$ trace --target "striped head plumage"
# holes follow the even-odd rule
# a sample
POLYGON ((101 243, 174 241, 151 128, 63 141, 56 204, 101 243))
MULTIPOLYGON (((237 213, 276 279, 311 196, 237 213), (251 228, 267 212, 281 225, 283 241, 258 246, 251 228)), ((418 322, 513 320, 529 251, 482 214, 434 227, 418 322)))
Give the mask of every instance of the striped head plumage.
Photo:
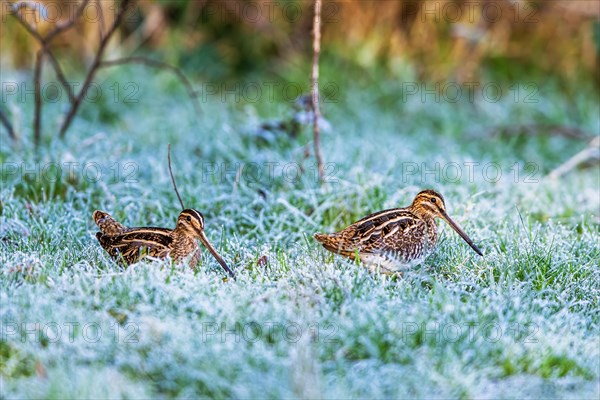
POLYGON ((236 277, 220 255, 212 245, 206 236, 204 230, 204 216, 198 211, 194 209, 185 209, 180 213, 175 231, 176 232, 181 232, 199 239, 223 268, 232 278, 236 277))
POLYGON ((178 217, 177 224, 175 230, 192 235, 199 238, 199 237, 204 230, 204 216, 198 211, 194 209, 184 209, 178 217))
POLYGON ((483 256, 481 251, 473 242, 460 226, 447 214, 445 202, 442 195, 433 190, 424 190, 417 195, 409 208, 411 211, 417 215, 426 216, 430 218, 440 218, 450 225, 461 237, 478 255, 483 256))

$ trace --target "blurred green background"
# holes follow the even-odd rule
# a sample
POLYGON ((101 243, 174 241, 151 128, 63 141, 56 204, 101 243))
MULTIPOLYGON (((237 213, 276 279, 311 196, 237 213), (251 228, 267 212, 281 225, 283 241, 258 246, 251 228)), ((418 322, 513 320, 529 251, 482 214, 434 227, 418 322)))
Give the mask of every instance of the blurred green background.
MULTIPOLYGON (((384 72, 390 76, 400 76, 408 63, 419 80, 468 82, 486 74, 499 79, 523 79, 548 75, 560 78, 566 85, 593 78, 598 86, 597 64, 600 47, 599 4, 594 1, 398 1, 324 1, 322 17, 324 56, 339 63, 342 69, 384 72)), ((151 51, 165 61, 181 66, 192 75, 213 80, 229 80, 254 74, 284 74, 291 67, 304 67, 311 52, 312 1, 242 1, 238 0, 204 1, 153 1, 143 0, 128 11, 118 39, 113 42, 113 51, 122 54, 151 51)), ((76 68, 89 62, 101 31, 100 26, 109 24, 115 13, 113 1, 92 1, 75 29, 57 37, 54 46, 59 54, 69 57, 69 67, 76 68)), ((4 67, 30 69, 36 43, 8 14, 7 5, 3 3, 2 61, 4 67)), ((38 29, 43 32, 73 12, 76 2, 37 1, 27 17, 32 21, 37 10, 38 29), (40 3, 47 5, 46 17, 40 11, 40 3)))
MULTIPOLYGON (((598 62, 600 51, 600 4, 595 1, 324 1, 322 15, 321 89, 324 100, 337 103, 354 88, 376 89, 378 106, 406 112, 408 95, 430 103, 433 91, 443 95, 442 102, 452 102, 457 90, 462 90, 459 101, 474 104, 470 96, 495 97, 500 87, 500 98, 514 97, 515 102, 535 102, 551 93, 560 93, 567 104, 575 104, 582 95, 597 102, 600 85, 598 62), (482 89, 490 82, 492 86, 488 92, 482 89), (405 86, 424 83, 430 86, 405 86)), ((178 67, 191 79, 193 90, 205 102, 207 94, 224 103, 233 98, 234 108, 250 102, 263 117, 270 112, 272 104, 293 101, 310 90, 310 65, 312 57, 313 1, 243 1, 239 0, 203 1, 145 1, 133 2, 103 56, 103 60, 142 55, 178 67), (273 98, 267 98, 269 82, 278 85, 273 98), (259 101, 255 101, 252 84, 260 85, 259 101)), ((32 74, 39 43, 10 14, 11 5, 20 4, 23 17, 43 35, 75 14, 79 2, 2 2, 1 51, 0 63, 4 82, 28 82, 32 89, 32 74)), ((119 2, 91 0, 73 28, 56 36, 50 44, 69 81, 82 83, 85 71, 92 63, 100 41, 115 17, 119 2)), ((120 108, 99 100, 92 110, 84 105, 76 116, 95 122, 114 123, 122 119, 120 108)), ((26 102, 14 100, 12 94, 3 96, 2 105, 17 126, 29 127, 29 111, 19 112, 26 102)), ((95 75, 101 83, 109 76, 117 82, 126 80, 131 67, 121 66, 95 75)), ((52 136, 64 111, 53 111, 43 122, 52 119, 56 127, 44 124, 42 136, 52 136)), ((573 105, 566 112, 574 126, 583 124, 580 110, 573 105)), ((57 81, 47 59, 42 72, 42 84, 57 81)), ((129 87, 122 85, 120 95, 127 96, 129 87)), ((556 122, 543 117, 541 122, 550 125, 556 122)), ((165 87, 176 88, 180 83, 173 81, 165 87)), ((45 100, 53 95, 45 91, 45 100)), ((588 138, 598 132, 584 134, 588 138)))

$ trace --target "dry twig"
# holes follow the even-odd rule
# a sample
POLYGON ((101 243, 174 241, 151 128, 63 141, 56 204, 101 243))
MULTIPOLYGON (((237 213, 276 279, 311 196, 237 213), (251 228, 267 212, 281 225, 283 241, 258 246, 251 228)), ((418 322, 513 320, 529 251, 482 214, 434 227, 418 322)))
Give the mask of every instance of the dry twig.
POLYGON ((45 47, 45 52, 52 65, 52 66, 59 81, 67 93, 67 95, 71 104, 74 102, 75 98, 73 91, 73 88, 69 84, 59 63, 55 56, 49 47, 45 47))
POLYGON ((596 165, 600 163, 600 136, 597 136, 589 143, 587 148, 578 153, 552 171, 548 176, 551 179, 557 179, 565 175, 571 171, 579 167, 587 164, 590 165, 596 165))
POLYGON ((313 49, 312 72, 312 99, 313 123, 313 134, 314 148, 318 171, 319 181, 322 182, 324 178, 324 171, 320 143, 320 129, 319 124, 321 117, 319 102, 319 91, 318 87, 319 73, 319 59, 320 51, 321 29, 321 0, 315 0, 315 6, 313 24, 313 49))
POLYGON ((112 24, 108 30, 105 36, 103 36, 91 66, 88 71, 81 90, 75 98, 66 116, 60 129, 59 135, 61 139, 65 136, 66 132, 70 126, 74 117, 77 112, 86 93, 95 75, 101 64, 103 55, 110 40, 120 24, 129 5, 132 3, 131 0, 123 0, 120 4, 118 12, 112 24))
POLYGON ((16 140, 16 135, 13 128, 12 124, 6 114, 0 108, 0 120, 5 127, 7 131, 10 138, 14 141, 16 140))
MULTIPOLYGON (((36 59, 36 69, 34 73, 34 82, 36 90, 34 118, 34 140, 37 146, 41 136, 41 113, 42 103, 40 93, 40 82, 44 56, 47 56, 53 68, 60 83, 67 93, 70 104, 59 132, 60 139, 64 137, 80 107, 94 77, 99 69, 126 64, 140 64, 151 67, 166 70, 173 72, 184 86, 193 103, 196 113, 200 113, 201 109, 197 94, 194 90, 190 81, 180 69, 167 63, 138 56, 127 57, 114 60, 102 61, 103 55, 110 40, 123 20, 126 10, 136 0, 123 0, 120 4, 118 13, 108 30, 105 29, 103 15, 101 15, 100 26, 100 34, 101 40, 93 61, 87 72, 81 89, 77 95, 69 84, 61 67, 50 47, 51 40, 59 34, 72 27, 87 5, 90 0, 83 0, 71 18, 62 24, 57 24, 49 34, 42 36, 35 27, 28 23, 18 11, 23 8, 28 6, 24 3, 15 3, 12 14, 18 21, 39 43, 41 47, 36 59)), ((2 114, 0 118, 7 129, 11 138, 16 139, 12 126, 6 115, 2 114)))
POLYGON ((182 208, 183 211, 185 208, 184 204, 181 198, 177 188, 176 183, 174 176, 172 172, 171 163, 171 146, 169 142, 168 147, 168 163, 169 171, 174 189, 182 208))
POLYGON ((44 51, 44 47, 37 52, 36 57, 34 73, 34 96, 35 100, 34 119, 33 127, 34 131, 34 143, 36 147, 38 146, 41 138, 41 118, 42 108, 41 85, 41 76, 43 60, 45 52, 44 51))
MULTIPOLYGON (((60 82, 63 87, 67 92, 70 100, 72 102, 74 98, 72 90, 65 77, 61 67, 49 46, 50 44, 49 35, 45 37, 41 36, 38 32, 17 13, 16 12, 12 14, 17 20, 39 43, 41 47, 48 56, 51 62, 57 76, 60 82)), ((85 0, 82 4, 88 3, 85 0)), ((57 35, 52 35, 53 37, 57 35)))
MULTIPOLYGON (((42 104, 40 91, 41 89, 41 73, 43 66, 43 59, 45 55, 48 55, 59 81, 69 96, 69 100, 73 103, 74 99, 73 93, 56 58, 50 48, 50 43, 54 37, 72 27, 77 19, 89 2, 89 0, 83 0, 75 12, 69 20, 63 23, 56 24, 54 28, 46 36, 42 36, 37 29, 27 22, 20 13, 20 9, 28 7, 28 4, 20 2, 12 4, 12 14, 17 20, 39 43, 41 47, 36 56, 36 61, 34 75, 35 97, 35 105, 33 127, 34 142, 37 147, 41 137, 41 112, 42 104)), ((17 139, 15 135, 10 135, 11 129, 9 129, 9 134, 13 140, 17 139)))

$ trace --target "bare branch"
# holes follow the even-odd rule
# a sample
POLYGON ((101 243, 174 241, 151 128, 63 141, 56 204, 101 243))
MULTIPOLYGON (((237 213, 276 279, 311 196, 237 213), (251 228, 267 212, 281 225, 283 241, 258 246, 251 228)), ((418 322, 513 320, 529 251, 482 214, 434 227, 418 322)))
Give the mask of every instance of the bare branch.
POLYGON ((94 59, 88 71, 87 75, 80 91, 71 106, 60 129, 59 135, 61 139, 63 139, 74 118, 89 87, 101 63, 102 57, 110 40, 120 24, 123 18, 128 6, 132 2, 129 0, 123 0, 120 5, 120 8, 112 24, 104 37, 102 38, 94 59))
POLYGON ((18 3, 16 8, 14 3, 13 6, 13 10, 12 14, 25 29, 35 37, 38 41, 44 45, 49 44, 52 39, 59 34, 72 27, 85 8, 89 2, 89 0, 83 0, 80 4, 76 11, 69 20, 61 24, 57 24, 52 31, 49 32, 45 37, 40 34, 37 29, 32 26, 27 22, 26 22, 20 14, 20 8, 18 3))
POLYGON ((315 6, 313 24, 313 49, 312 72, 312 100, 313 122, 313 136, 315 156, 317 164, 319 179, 322 182, 324 178, 324 172, 323 163, 320 145, 320 129, 319 124, 321 117, 319 102, 319 90, 318 86, 319 74, 319 63, 321 32, 321 0, 315 0, 315 6))
POLYGON ((41 86, 41 74, 42 70, 43 58, 45 53, 43 48, 37 51, 36 57, 34 73, 34 95, 35 99, 34 118, 33 126, 34 144, 36 148, 39 145, 41 137, 41 115, 42 109, 41 86))
POLYGON ((56 36, 61 33, 69 29, 74 25, 76 21, 83 12, 83 11, 89 2, 89 0, 83 0, 75 12, 70 19, 66 22, 62 24, 57 24, 53 30, 45 37, 45 41, 48 43, 56 36))
POLYGON ((103 68, 126 64, 140 64, 154 68, 168 70, 174 73, 187 90, 188 94, 192 101, 196 112, 199 114, 201 113, 201 108, 197 93, 193 88, 190 81, 180 69, 167 63, 138 56, 133 56, 131 57, 126 57, 118 59, 105 61, 101 62, 99 68, 103 68))
POLYGON ((70 103, 72 103, 76 100, 73 92, 73 88, 69 84, 66 78, 58 61, 49 47, 45 47, 45 52, 47 55, 54 70, 59 81, 67 93, 70 103))
POLYGON ((181 205, 183 211, 185 208, 184 204, 181 198, 177 188, 176 183, 174 176, 172 172, 171 163, 171 146, 169 142, 168 147, 168 163, 169 171, 174 189, 178 199, 181 205))
POLYGON ((102 8, 100 0, 96 0, 96 6, 98 10, 99 14, 99 31, 100 37, 104 37, 105 33, 105 25, 104 12, 102 8))
POLYGON ((30 25, 20 14, 20 9, 19 4, 11 4, 12 8, 12 14, 23 27, 43 45, 46 39, 37 31, 37 29, 30 25))
POLYGON ((548 176, 551 179, 557 179, 565 175, 573 170, 586 164, 595 165, 600 164, 600 136, 597 136, 590 141, 586 149, 585 149, 573 156, 568 160, 552 171, 548 176))
MULTIPOLYGON (((33 128, 34 142, 37 147, 41 138, 41 112, 42 108, 41 89, 41 74, 44 55, 47 54, 58 79, 68 95, 71 104, 75 103, 75 98, 72 90, 65 77, 61 67, 49 46, 52 39, 57 35, 73 26, 77 19, 89 2, 89 0, 83 0, 80 4, 76 11, 68 21, 64 23, 56 25, 52 31, 45 36, 41 35, 36 28, 32 26, 24 19, 20 13, 21 6, 19 4, 13 5, 12 14, 17 20, 39 43, 41 48, 36 55, 36 60, 34 74, 35 98, 35 106, 33 128)), ((14 138, 14 131, 12 138, 14 138)))
POLYGON ((33 27, 22 18, 17 8, 12 14, 17 20, 31 35, 35 37, 49 57, 58 79, 67 93, 71 104, 74 100, 74 94, 67 81, 57 60, 49 46, 51 40, 58 34, 64 31, 72 26, 87 4, 90 0, 84 0, 80 5, 72 18, 67 22, 54 28, 49 34, 44 37, 33 27))
MULTIPOLYGON (((102 14, 101 21, 100 44, 92 63, 88 70, 80 92, 76 96, 73 87, 69 84, 61 67, 50 47, 50 41, 59 34, 72 27, 90 1, 91 0, 83 0, 69 20, 56 26, 48 35, 42 36, 35 27, 28 23, 20 13, 20 7, 14 7, 12 14, 23 27, 40 43, 41 51, 46 54, 56 74, 58 80, 67 93, 71 105, 62 123, 59 134, 63 138, 77 113, 93 79, 99 69, 119 65, 136 63, 173 72, 184 86, 192 100, 196 113, 200 113, 201 109, 197 94, 194 90, 191 83, 184 73, 178 68, 163 62, 142 57, 129 57, 107 61, 102 61, 103 55, 110 40, 120 24, 129 5, 135 1, 129 0, 123 0, 120 4, 119 11, 108 31, 104 34, 104 19, 102 14)), ((36 97, 36 118, 34 122, 34 136, 38 142, 41 129, 41 97, 36 97)), ((39 53, 36 62, 42 63, 42 58, 39 53)), ((38 82, 36 86, 38 91, 42 83, 38 82)), ((41 72, 41 63, 39 66, 41 72)))
POLYGON ((0 120, 5 127, 7 131, 10 138, 14 141, 16 140, 16 135, 14 131, 14 129, 9 119, 2 109, 0 109, 0 120))

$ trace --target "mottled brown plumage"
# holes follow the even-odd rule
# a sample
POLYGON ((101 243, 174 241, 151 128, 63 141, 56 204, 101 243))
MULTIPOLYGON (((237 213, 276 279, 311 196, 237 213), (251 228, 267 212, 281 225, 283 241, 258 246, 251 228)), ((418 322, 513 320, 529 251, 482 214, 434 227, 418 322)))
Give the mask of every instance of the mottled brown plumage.
POLYGON ((328 250, 351 259, 358 259, 372 269, 391 274, 421 262, 429 255, 436 243, 438 234, 435 218, 443 218, 479 255, 483 255, 478 248, 455 222, 447 215, 443 197, 438 193, 432 190, 426 190, 419 193, 409 207, 384 210, 370 215, 333 234, 324 234, 318 233, 313 236, 328 250))
POLYGON ((99 210, 96 210, 93 215, 93 219, 99 228, 102 234, 107 235, 117 235, 125 232, 129 229, 117 221, 111 216, 109 214, 99 210))
POLYGON ((95 235, 103 248, 117 261, 127 264, 132 264, 145 257, 163 258, 170 256, 176 264, 185 261, 193 268, 197 265, 201 255, 196 239, 199 239, 231 277, 236 277, 208 240, 204 232, 204 216, 195 209, 187 209, 180 213, 175 230, 153 227, 144 227, 128 228, 118 222, 108 214, 98 210, 94 212, 93 217, 95 222, 101 231, 95 235))

